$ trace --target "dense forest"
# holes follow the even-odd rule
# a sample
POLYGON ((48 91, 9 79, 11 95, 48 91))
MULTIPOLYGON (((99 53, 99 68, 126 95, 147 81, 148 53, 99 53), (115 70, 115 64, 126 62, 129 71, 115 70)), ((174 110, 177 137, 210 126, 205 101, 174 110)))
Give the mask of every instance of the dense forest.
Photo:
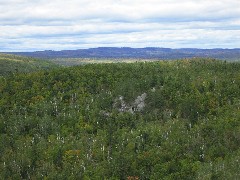
POLYGON ((129 179, 133 180, 144 179, 240 179, 240 92, 240 63, 235 62, 231 63, 212 59, 196 59, 152 62, 93 64, 26 73, 13 73, 0 77, 0 179, 129 179))
POLYGON ((28 73, 29 72, 33 72, 38 70, 47 69, 51 69, 55 67, 59 67, 60 66, 55 63, 49 62, 50 61, 39 60, 34 58, 28 57, 19 56, 15 55, 7 54, 0 53, 0 76, 9 75, 7 74, 22 72, 28 73))

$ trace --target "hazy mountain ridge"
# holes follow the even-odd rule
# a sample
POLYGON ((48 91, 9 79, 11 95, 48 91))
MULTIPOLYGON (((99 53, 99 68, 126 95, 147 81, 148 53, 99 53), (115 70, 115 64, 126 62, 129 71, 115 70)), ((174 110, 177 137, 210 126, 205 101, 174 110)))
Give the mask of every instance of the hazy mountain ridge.
POLYGON ((240 48, 232 49, 206 49, 184 48, 179 49, 163 48, 150 47, 142 48, 137 48, 123 47, 119 48, 115 47, 100 47, 98 48, 82 49, 74 50, 70 50, 54 51, 50 50, 31 52, 8 52, 8 53, 27 56, 47 59, 52 58, 132 58, 155 59, 178 59, 198 57, 202 57, 215 58, 225 60, 236 60, 240 59, 240 48))

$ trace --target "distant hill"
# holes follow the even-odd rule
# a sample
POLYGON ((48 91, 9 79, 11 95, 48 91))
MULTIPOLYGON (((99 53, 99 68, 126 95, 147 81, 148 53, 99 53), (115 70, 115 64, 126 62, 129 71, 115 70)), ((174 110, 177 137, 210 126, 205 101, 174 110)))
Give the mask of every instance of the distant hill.
POLYGON ((50 62, 37 59, 29 57, 26 57, 9 54, 4 54, 0 53, 0 76, 6 75, 12 73, 27 72, 31 72, 36 71, 42 69, 49 69, 55 67, 59 66, 55 64, 50 62))
POLYGON ((44 51, 28 52, 11 52, 11 54, 21 55, 39 58, 49 59, 56 58, 118 58, 116 59, 123 58, 131 58, 152 59, 180 59, 198 57, 222 59, 223 60, 240 60, 240 48, 234 49, 204 49, 184 48, 180 49, 162 48, 149 47, 143 48, 134 48, 124 47, 120 48, 114 47, 100 47, 98 48, 83 49, 73 50, 68 50, 56 51, 48 50, 44 51))

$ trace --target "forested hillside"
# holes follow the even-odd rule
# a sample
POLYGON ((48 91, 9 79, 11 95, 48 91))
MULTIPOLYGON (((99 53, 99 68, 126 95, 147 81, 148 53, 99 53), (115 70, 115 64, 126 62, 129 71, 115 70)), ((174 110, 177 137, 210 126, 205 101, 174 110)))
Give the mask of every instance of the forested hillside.
POLYGON ((240 91, 240 63, 230 63, 208 59, 194 59, 190 60, 151 62, 103 64, 94 64, 34 72, 26 74, 15 74, 0 78, 0 178, 5 179, 129 179, 133 180, 144 179, 240 179, 240 91))
POLYGON ((39 60, 34 58, 18 56, 17 55, 3 54, 0 53, 0 76, 7 75, 13 73, 20 73, 18 72, 26 73, 35 71, 43 69, 49 69, 55 67, 57 67, 57 65, 48 61, 39 60))

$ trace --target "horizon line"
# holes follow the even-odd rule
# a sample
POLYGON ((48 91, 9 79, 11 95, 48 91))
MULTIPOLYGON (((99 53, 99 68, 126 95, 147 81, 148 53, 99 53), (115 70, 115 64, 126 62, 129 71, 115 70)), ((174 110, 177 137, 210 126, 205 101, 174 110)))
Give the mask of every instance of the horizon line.
POLYGON ((38 50, 20 51, 16 50, 8 51, 1 51, 0 49, 0 53, 7 53, 11 52, 12 53, 27 52, 31 53, 32 52, 44 52, 49 51, 53 52, 68 51, 70 51, 84 50, 93 49, 106 48, 121 49, 127 48, 130 49, 145 49, 149 48, 162 49, 170 49, 175 50, 188 49, 205 50, 240 50, 240 48, 239 47, 233 48, 215 48, 199 48, 191 47, 193 48, 188 47, 178 48, 160 47, 154 47, 150 46, 142 47, 137 47, 121 46, 115 47, 117 46, 100 46, 98 47, 83 48, 75 49, 66 49, 56 50, 52 49, 38 50))

